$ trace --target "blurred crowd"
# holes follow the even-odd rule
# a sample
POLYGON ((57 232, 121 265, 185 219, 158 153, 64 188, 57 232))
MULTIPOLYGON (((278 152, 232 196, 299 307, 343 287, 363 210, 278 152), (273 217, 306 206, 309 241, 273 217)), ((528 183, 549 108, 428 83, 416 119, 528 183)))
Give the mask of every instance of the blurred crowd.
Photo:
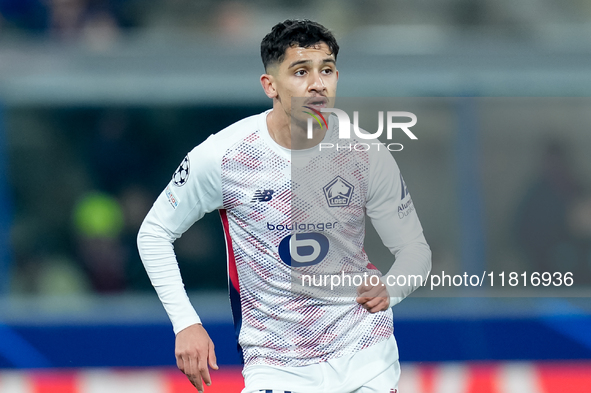
POLYGON ((580 176, 572 162, 572 153, 568 144, 559 140, 547 141, 542 152, 534 175, 515 211, 514 236, 515 244, 523 254, 529 271, 546 272, 572 272, 578 283, 591 284, 591 190, 589 190, 589 180, 580 176))
POLYGON ((560 2, 556 0, 500 1, 486 0, 444 0, 436 2, 421 0, 416 1, 400 0, 290 0, 222 0, 218 1, 210 0, 0 0, 0 32, 24 35, 41 35, 64 41, 75 41, 80 39, 100 47, 115 41, 122 32, 133 30, 151 31, 153 35, 165 34, 170 31, 179 32, 190 37, 197 35, 212 35, 230 40, 260 39, 261 33, 279 20, 296 17, 320 19, 339 34, 345 34, 359 28, 381 25, 429 25, 441 27, 497 27, 501 35, 515 36, 535 34, 548 25, 587 24, 591 17, 591 3, 586 0, 568 0, 560 2))
POLYGON ((46 35, 53 38, 66 41, 76 39, 81 36, 85 37, 90 40, 115 40, 119 29, 133 26, 135 22, 128 7, 130 2, 126 0, 1 0, 0 5, 0 18, 2 30, 34 35, 46 35))
MULTIPOLYGON (((187 152, 209 135, 223 128, 227 119, 238 119, 265 108, 219 108, 217 112, 209 108, 98 108, 49 110, 25 109, 14 111, 9 122, 9 179, 15 203, 15 215, 12 237, 15 261, 12 284, 13 292, 34 294, 111 293, 153 291, 137 252, 136 237, 140 225, 153 202, 169 182, 174 171, 187 152)), ((219 216, 210 213, 175 242, 175 251, 184 275, 184 282, 188 289, 223 289, 226 285, 226 268, 225 247, 219 216)))

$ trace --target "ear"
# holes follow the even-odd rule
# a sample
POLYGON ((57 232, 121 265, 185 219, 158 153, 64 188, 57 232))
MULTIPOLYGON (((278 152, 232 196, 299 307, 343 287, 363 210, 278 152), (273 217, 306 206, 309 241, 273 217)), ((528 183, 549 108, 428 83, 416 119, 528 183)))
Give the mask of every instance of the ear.
POLYGON ((277 97, 278 94, 275 85, 274 77, 272 75, 268 74, 264 74, 260 77, 260 81, 264 91, 267 96, 272 99, 277 97))

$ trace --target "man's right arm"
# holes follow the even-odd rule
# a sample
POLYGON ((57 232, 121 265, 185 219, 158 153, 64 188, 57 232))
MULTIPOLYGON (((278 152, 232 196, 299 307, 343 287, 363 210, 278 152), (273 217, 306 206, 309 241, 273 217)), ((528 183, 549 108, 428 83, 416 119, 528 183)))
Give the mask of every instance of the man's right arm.
POLYGON ((221 179, 218 159, 211 137, 192 150, 183 161, 164 190, 159 196, 145 218, 140 228, 137 240, 139 253, 148 275, 173 325, 175 334, 193 324, 201 322, 190 303, 184 287, 172 243, 206 213, 222 207, 221 179))
POLYGON ((198 389, 202 390, 201 377, 206 383, 210 382, 207 366, 208 359, 211 367, 216 369, 213 345, 186 293, 174 251, 173 244, 188 228, 205 214, 222 206, 221 183, 217 157, 209 139, 189 153, 165 189, 159 196, 144 220, 138 234, 138 250, 147 273, 172 323, 176 338, 175 352, 178 366, 198 389))

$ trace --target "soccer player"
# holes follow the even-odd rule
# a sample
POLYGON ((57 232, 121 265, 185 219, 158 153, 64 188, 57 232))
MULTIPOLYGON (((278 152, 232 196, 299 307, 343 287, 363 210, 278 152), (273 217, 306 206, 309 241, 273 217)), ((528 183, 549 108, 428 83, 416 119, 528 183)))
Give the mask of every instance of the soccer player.
MULTIPOLYGON (((297 103, 300 96, 309 113, 319 113, 333 104, 339 75, 336 64, 339 47, 333 35, 323 25, 307 20, 287 20, 276 25, 262 41, 261 52, 265 73, 260 79, 264 91, 274 104, 271 110, 244 119, 211 136, 187 155, 146 217, 138 235, 138 248, 149 277, 172 322, 176 338, 175 354, 178 366, 200 392, 211 382, 208 366, 217 369, 214 346, 186 294, 173 249, 173 242, 206 213, 219 209, 226 238, 230 297, 238 343, 244 363, 245 392, 343 393, 396 392, 400 371, 397 345, 393 335, 392 307, 419 286, 422 280, 397 280, 401 275, 427 277, 431 264, 431 253, 397 164, 387 149, 376 140, 371 140, 373 149, 353 153, 345 148, 319 152, 318 143, 339 143, 338 121, 330 115, 324 126, 315 126, 311 140, 307 133, 307 118, 297 103), (384 277, 369 261, 363 249, 365 215, 370 218, 384 243, 395 256, 395 262, 384 277), (305 287, 305 277, 328 272, 335 273, 330 277, 366 277, 354 285, 352 296, 343 296, 346 290, 321 285, 316 288, 305 287)), ((354 137, 346 143, 355 144, 354 137)))

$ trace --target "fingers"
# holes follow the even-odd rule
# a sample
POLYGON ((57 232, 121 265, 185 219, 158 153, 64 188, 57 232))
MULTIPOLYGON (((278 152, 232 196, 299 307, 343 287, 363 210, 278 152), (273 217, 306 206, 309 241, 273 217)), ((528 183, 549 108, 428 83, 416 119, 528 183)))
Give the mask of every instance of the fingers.
POLYGON ((387 309, 389 304, 389 300, 387 298, 381 297, 377 297, 379 298, 374 298, 371 300, 365 303, 364 306, 370 313, 374 313, 379 311, 383 311, 387 309))
POLYGON ((357 289, 358 296, 356 300, 360 304, 364 304, 372 299, 379 294, 380 290, 379 287, 375 287, 366 285, 360 285, 357 289))
POLYGON ((177 367, 186 375, 189 380, 197 389, 200 393, 204 391, 203 383, 208 386, 210 386, 212 382, 208 367, 208 360, 211 367, 217 370, 219 368, 216 363, 215 353, 213 355, 213 344, 211 347, 212 351, 208 354, 204 356, 194 355, 177 356, 177 367))
POLYGON ((183 360, 180 356, 176 356, 177 366, 180 371, 184 373, 185 373, 184 361, 183 360))
POLYGON ((371 312, 375 312, 385 310, 389 307, 389 299, 385 297, 366 297, 364 298, 358 298, 358 303, 366 309, 371 312))
POLYGON ((209 372, 209 370, 207 364, 207 358, 203 357, 199 359, 198 364, 198 374, 200 382, 201 382, 201 378, 203 381, 208 386, 212 385, 211 384, 211 378, 209 372))
POLYGON ((357 294, 360 295, 361 295, 372 290, 374 287, 370 285, 361 284, 361 285, 357 287, 357 294))
POLYGON ((389 306, 389 295, 384 285, 373 286, 362 285, 358 287, 358 292, 359 296, 355 300, 367 310, 372 313, 387 310, 389 306))
POLYGON ((177 366, 180 371, 184 373, 192 384, 197 388, 199 392, 203 392, 203 386, 202 381, 197 365, 197 361, 195 357, 185 356, 177 356, 177 366))
MULTIPOLYGON (((384 295, 384 291, 386 291, 385 287, 381 286, 363 286, 363 285, 358 287, 358 293, 359 295, 357 299, 361 299, 364 303, 370 300, 371 299, 381 295, 382 296, 384 295)), ((361 303, 359 300, 357 301, 361 303)))
POLYGON ((187 376, 190 381, 197 389, 200 393, 204 391, 204 384, 208 386, 212 383, 209 372, 208 363, 214 369, 218 369, 215 356, 213 343, 204 329, 201 324, 195 324, 179 332, 176 337, 175 349, 175 353, 177 361, 177 367, 187 376))
POLYGON ((214 346, 213 342, 210 342, 208 356, 208 360, 209 364, 212 369, 218 370, 219 368, 217 365, 217 361, 215 353, 214 346))
POLYGON ((389 305, 389 298, 380 297, 378 298, 373 298, 362 304, 363 307, 371 313, 375 313, 380 311, 384 311, 388 309, 389 305))
POLYGON ((190 371, 187 375, 186 371, 185 373, 190 381, 197 389, 201 393, 204 391, 202 377, 199 367, 199 363, 196 357, 189 357, 188 361, 190 365, 189 368, 190 371))

